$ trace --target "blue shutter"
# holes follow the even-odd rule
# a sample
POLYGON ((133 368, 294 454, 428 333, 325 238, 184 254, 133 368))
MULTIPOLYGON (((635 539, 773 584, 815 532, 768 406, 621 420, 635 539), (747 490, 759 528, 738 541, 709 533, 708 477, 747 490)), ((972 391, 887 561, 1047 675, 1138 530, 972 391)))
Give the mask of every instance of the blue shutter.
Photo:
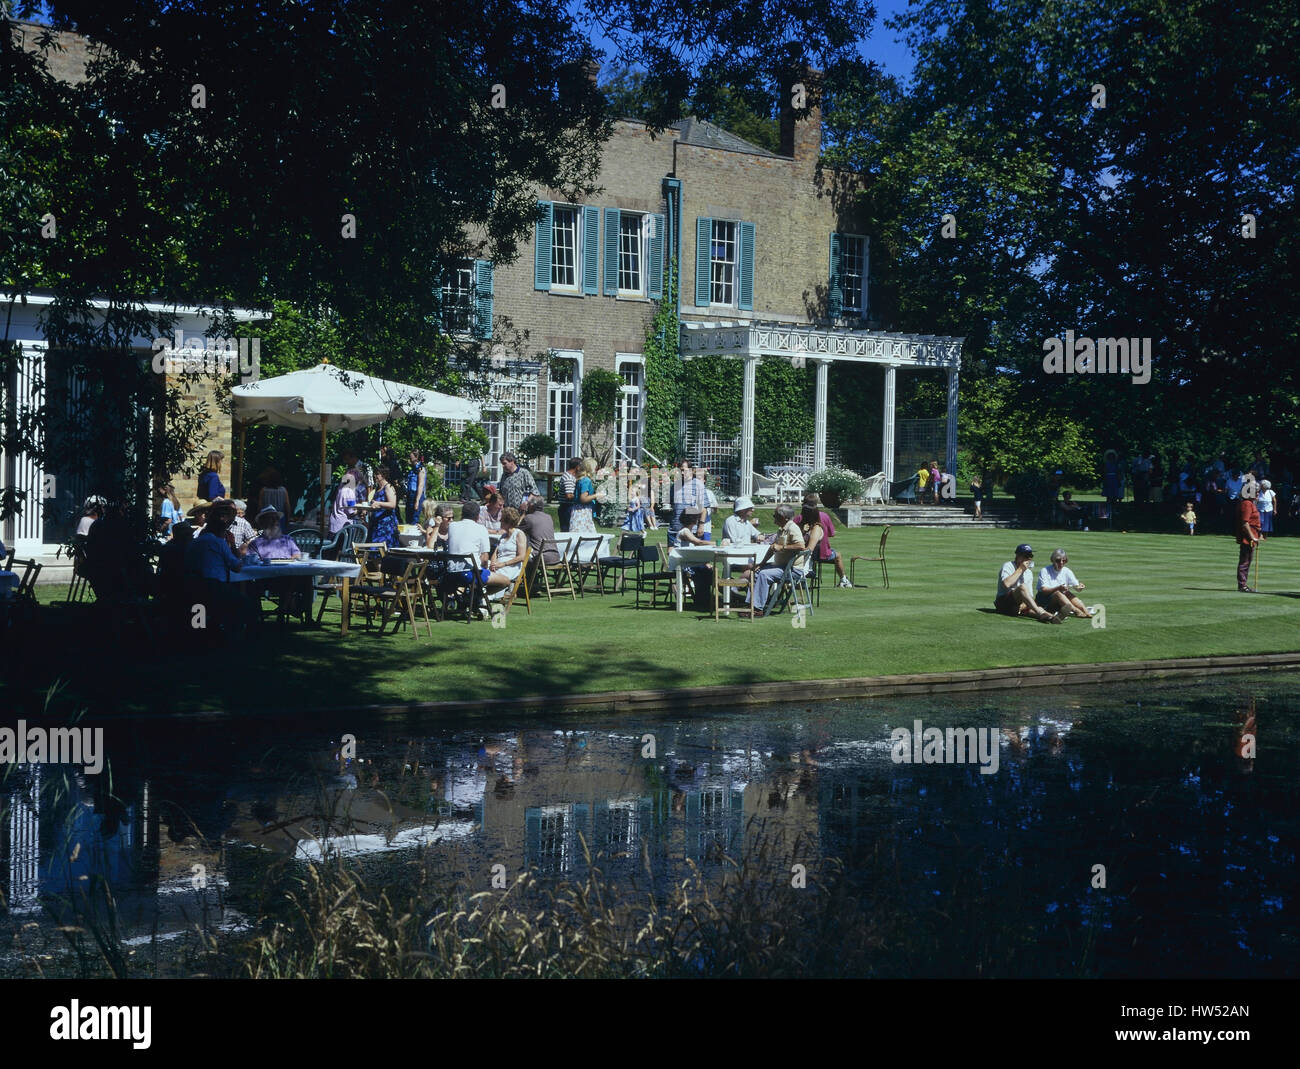
POLYGON ((697 233, 695 275, 695 305, 705 307, 710 304, 711 278, 711 250, 712 218, 700 216, 697 220, 697 233))
POLYGON ((653 299, 661 299, 663 290, 664 248, 665 240, 665 218, 663 214, 653 214, 653 234, 649 242, 648 261, 648 296, 653 299))
POLYGON ((600 209, 593 206, 583 206, 582 211, 584 226, 583 251, 583 291, 585 295, 599 295, 599 272, 598 268, 600 209))
POLYGON ((741 221, 738 225, 739 245, 739 278, 738 307, 743 310, 753 310, 754 255, 755 224, 741 221))
POLYGON ((480 338, 491 338, 493 317, 493 264, 487 260, 475 260, 474 265, 475 291, 475 335, 480 338))
POLYGON ((552 257, 553 207, 551 202, 539 202, 537 219, 535 227, 535 289, 549 291, 551 287, 552 257))
POLYGON ((843 307, 842 243, 840 234, 831 232, 830 239, 828 299, 827 305, 829 318, 837 319, 842 315, 843 307))
POLYGON ((618 259, 619 249, 620 211, 616 208, 606 208, 604 214, 605 237, 604 244, 604 293, 608 296, 616 296, 618 287, 618 259))

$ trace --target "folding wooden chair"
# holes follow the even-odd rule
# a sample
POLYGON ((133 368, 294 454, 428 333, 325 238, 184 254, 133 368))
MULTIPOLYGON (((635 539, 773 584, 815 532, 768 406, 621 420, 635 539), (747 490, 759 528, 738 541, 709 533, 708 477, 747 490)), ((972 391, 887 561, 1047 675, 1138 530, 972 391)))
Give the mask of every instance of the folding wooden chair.
POLYGON ((529 544, 525 550, 524 558, 521 564, 520 572, 508 589, 502 604, 503 613, 508 613, 518 595, 518 591, 522 587, 525 599, 527 614, 531 616, 531 600, 529 590, 529 576, 530 562, 532 558, 532 549, 529 544))
MULTIPOLYGON (((360 598, 366 615, 367 627, 370 623, 373 596, 364 591, 382 588, 384 581, 383 560, 388 548, 387 543, 371 542, 353 542, 351 549, 362 571, 351 584, 351 597, 355 599, 360 598)), ((330 591, 326 590, 323 598, 318 621, 324 610, 325 599, 330 591)), ((341 591, 341 580, 339 586, 341 591)))
POLYGON ((585 596, 585 589, 587 578, 593 575, 596 579, 596 591, 603 595, 603 586, 600 581, 599 560, 598 555, 600 546, 604 540, 602 536, 580 536, 573 541, 570 556, 570 569, 576 581, 576 589, 579 596, 585 596), (591 553, 585 552, 588 546, 591 553))
POLYGON ((755 563, 753 557, 747 553, 721 553, 714 562, 714 610, 715 622, 719 620, 720 613, 729 615, 733 612, 753 619, 752 599, 753 595, 753 569, 736 575, 732 573, 732 563, 747 566, 755 563), (744 606, 733 608, 730 601, 730 592, 735 589, 742 589, 746 591, 744 606))
MULTIPOLYGON (((857 587, 854 574, 855 566, 858 561, 871 562, 879 562, 882 570, 882 582, 885 589, 889 589, 889 583, 886 562, 886 541, 890 532, 892 525, 886 525, 881 535, 877 556, 852 556, 850 560, 850 585, 857 587)), ((864 583, 864 588, 869 585, 864 583)))
POLYGON ((805 611, 810 617, 814 610, 808 580, 808 572, 796 573, 794 567, 797 555, 786 564, 781 575, 770 587, 766 606, 764 607, 765 615, 773 615, 783 611, 789 602, 793 600, 796 611, 805 611), (800 592, 804 597, 800 602, 800 592))
POLYGON ((398 611, 398 626, 401 620, 400 611, 404 609, 412 628, 412 638, 418 638, 418 628, 414 610, 416 605, 420 607, 429 637, 433 636, 422 584, 428 562, 418 558, 391 556, 381 561, 382 582, 378 587, 359 585, 353 589, 385 606, 378 634, 382 635, 389 619, 398 611))
POLYGON ((554 539, 543 542, 542 551, 539 557, 538 570, 541 576, 543 589, 549 602, 555 594, 569 593, 572 600, 576 600, 574 582, 567 555, 561 551, 554 539), (545 558, 548 551, 555 553, 559 560, 554 564, 547 564, 545 558))

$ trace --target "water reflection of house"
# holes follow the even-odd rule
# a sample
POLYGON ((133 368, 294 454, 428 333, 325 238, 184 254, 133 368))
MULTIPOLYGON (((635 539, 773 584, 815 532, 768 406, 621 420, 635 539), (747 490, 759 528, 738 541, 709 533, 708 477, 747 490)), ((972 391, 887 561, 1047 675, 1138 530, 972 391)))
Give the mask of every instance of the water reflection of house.
POLYGON ((641 758, 641 737, 590 733, 548 734, 540 732, 519 737, 523 775, 485 790, 482 813, 483 846, 487 857, 513 874, 531 866, 549 875, 578 874, 585 870, 584 847, 605 871, 640 866, 646 856, 656 877, 677 879, 687 874, 692 862, 705 868, 719 863, 724 854, 735 859, 767 842, 785 857, 795 842, 800 841, 800 860, 815 855, 817 838, 816 797, 801 778, 806 770, 772 775, 747 751, 704 750, 664 737, 664 750, 654 759, 641 758))
POLYGON ((79 776, 70 765, 15 765, 0 792, 0 887, 12 913, 40 916, 47 909, 60 923, 79 923, 90 915, 106 922, 111 900, 112 921, 127 942, 166 938, 192 930, 196 921, 223 923, 220 904, 220 856, 215 847, 164 823, 149 780, 113 779, 79 776))

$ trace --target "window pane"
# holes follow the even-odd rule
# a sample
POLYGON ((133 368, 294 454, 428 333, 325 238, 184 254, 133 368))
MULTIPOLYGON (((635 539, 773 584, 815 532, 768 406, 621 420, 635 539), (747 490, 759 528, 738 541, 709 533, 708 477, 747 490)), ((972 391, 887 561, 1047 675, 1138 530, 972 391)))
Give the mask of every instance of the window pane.
POLYGON ((556 206, 553 213, 552 256, 552 285, 564 287, 577 287, 576 268, 578 252, 578 210, 573 207, 564 207, 556 206))
POLYGON ((711 303, 729 305, 735 302, 736 246, 736 223, 714 220, 712 224, 711 303))
POLYGON ((642 293, 641 248, 642 221, 639 215, 623 213, 620 217, 618 290, 622 291, 642 293))
POLYGON ((861 237, 844 237, 842 243, 842 267, 843 311, 848 312, 860 313, 862 309, 863 285, 863 274, 865 263, 865 239, 861 237))
POLYGON ((473 324, 473 307, 474 295, 473 266, 471 261, 465 260, 447 273, 447 280, 442 289, 443 315, 443 326, 445 331, 449 333, 469 332, 473 324))

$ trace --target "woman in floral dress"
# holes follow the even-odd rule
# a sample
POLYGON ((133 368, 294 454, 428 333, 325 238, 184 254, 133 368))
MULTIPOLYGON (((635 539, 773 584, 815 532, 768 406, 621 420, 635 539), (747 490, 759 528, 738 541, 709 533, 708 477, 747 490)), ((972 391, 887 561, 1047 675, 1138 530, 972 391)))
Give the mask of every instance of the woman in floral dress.
POLYGON ((393 548, 402 545, 398 536, 399 518, 397 492, 392 483, 393 471, 387 466, 382 466, 378 469, 375 493, 372 503, 374 508, 375 520, 371 541, 385 543, 393 548))

